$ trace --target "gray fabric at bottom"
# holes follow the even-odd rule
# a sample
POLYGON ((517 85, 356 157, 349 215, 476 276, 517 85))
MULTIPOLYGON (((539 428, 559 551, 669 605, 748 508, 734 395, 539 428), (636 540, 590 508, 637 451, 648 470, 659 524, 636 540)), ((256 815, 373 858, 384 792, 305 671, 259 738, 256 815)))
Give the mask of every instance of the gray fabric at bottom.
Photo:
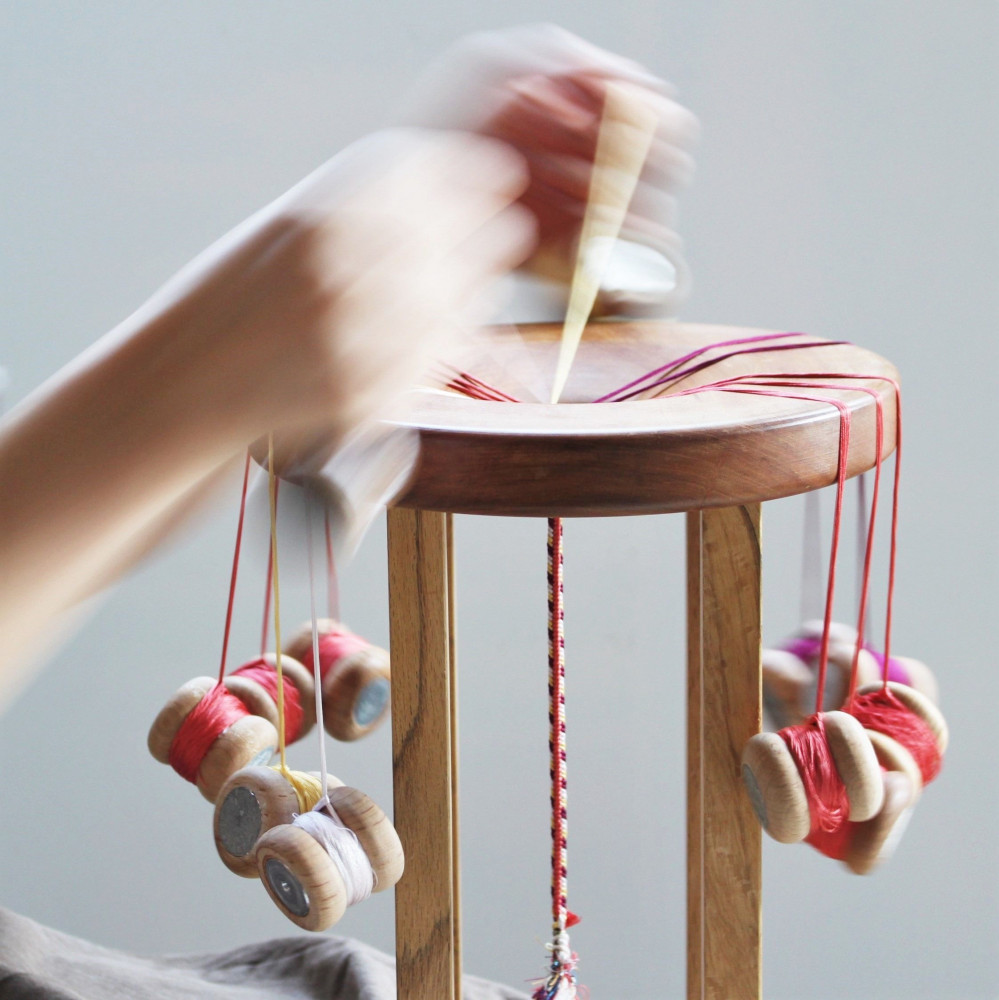
MULTIPOLYGON (((104 948, 53 930, 0 908, 0 1000, 237 1000, 395 1000, 395 962, 390 957, 356 940, 323 936, 286 938, 247 946, 220 954, 157 958, 144 958, 104 948)), ((464 977, 463 1000, 527 1000, 525 994, 472 977, 464 977)))

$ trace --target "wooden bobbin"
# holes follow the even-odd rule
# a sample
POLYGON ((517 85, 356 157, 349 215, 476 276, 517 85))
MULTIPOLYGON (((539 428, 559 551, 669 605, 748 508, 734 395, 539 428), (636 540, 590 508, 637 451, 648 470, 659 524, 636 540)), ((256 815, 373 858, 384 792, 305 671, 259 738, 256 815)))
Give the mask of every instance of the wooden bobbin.
MULTIPOLYGON (((304 829, 288 824, 274 827, 260 837, 255 851, 259 875, 268 893, 281 911, 294 923, 306 930, 326 930, 342 917, 347 905, 347 889, 337 867, 324 848, 304 829)), ((382 891, 394 885, 401 876, 404 864, 402 847, 394 828, 381 809, 361 791, 343 786, 330 791, 330 803, 345 826, 353 830, 371 863, 375 878, 374 891, 382 891)))
MULTIPOLYGON (((278 742, 278 735, 274 726, 267 719, 251 714, 239 719, 220 734, 211 745, 200 763, 195 783, 204 797, 214 803, 222 786, 233 773, 249 765, 266 763, 274 753, 278 742)), ((152 756, 162 763, 169 764, 173 741, 188 715, 217 684, 217 680, 206 676, 192 679, 182 686, 166 704, 154 720, 148 735, 147 743, 152 756)))
POLYGON ((271 898, 288 919, 305 930, 318 931, 328 929, 341 919, 347 907, 347 889, 334 863, 324 848, 305 830, 289 824, 284 824, 272 828, 261 836, 254 851, 260 879, 271 898))
MULTIPOLYGON (((264 766, 252 766, 238 771, 229 778, 220 791, 214 812, 213 831, 217 851, 224 864, 237 875, 249 878, 259 878, 255 855, 256 843, 264 833, 276 826, 291 823, 295 815, 301 811, 297 795, 293 787, 278 769, 264 766)), ((328 788, 338 788, 343 783, 334 776, 327 775, 328 788)))
MULTIPOLYGON (((809 835, 811 824, 807 794, 795 759, 784 740, 777 733, 761 733, 749 739, 742 753, 742 775, 755 811, 765 830, 775 839, 783 843, 799 842, 809 835)), ((851 819, 858 822, 871 819, 881 808, 884 793, 880 767, 871 745, 858 721, 842 711, 823 713, 824 728, 833 761, 846 790, 851 819)))
POLYGON ((893 738, 871 729, 864 730, 874 750, 879 763, 886 771, 904 774, 912 786, 913 801, 917 800, 921 795, 923 787, 922 775, 918 765, 910 752, 893 738))
POLYGON ((869 820, 852 826, 849 843, 843 860, 853 873, 865 874, 890 857, 907 824, 918 793, 910 778, 904 773, 897 771, 888 771, 883 774, 883 804, 877 815, 869 820))
MULTIPOLYGON (((388 651, 366 643, 363 647, 339 658, 323 671, 323 701, 324 727, 331 736, 342 741, 353 741, 369 733, 383 721, 390 706, 390 663, 388 651)), ((310 663, 312 655, 312 627, 310 622, 302 625, 285 648, 289 656, 310 663)), ((342 629, 342 625, 331 619, 321 619, 316 623, 320 636, 342 629)))
POLYGON ((841 711, 833 711, 822 714, 827 741, 837 770, 845 787, 849 803, 849 819, 854 822, 861 822, 872 819, 879 811, 883 803, 884 790, 881 770, 873 748, 862 726, 853 716, 841 711))
POLYGON ((797 724, 807 717, 814 703, 814 694, 809 700, 809 693, 814 687, 814 672, 809 665, 792 652, 782 649, 767 649, 762 650, 761 664, 764 704, 771 721, 777 729, 797 724))
POLYGON ((805 789, 793 757, 784 740, 775 733, 764 732, 752 737, 745 745, 742 755, 742 776, 755 812, 762 826, 771 837, 782 843, 794 843, 804 840, 809 833, 811 822, 805 789))
MULTIPOLYGON (((763 693, 766 709, 776 728, 800 724, 815 710, 818 667, 818 654, 805 659, 787 649, 778 648, 762 650, 763 693)), ((848 694, 856 644, 856 631, 852 626, 832 621, 828 654, 828 668, 823 700, 823 710, 828 711, 842 704, 848 694)), ((858 659, 858 685, 873 683, 881 677, 881 670, 872 654, 867 649, 861 649, 858 659)), ((798 637, 821 641, 823 626, 822 620, 808 620, 799 628, 798 637)))
MULTIPOLYGON (((316 720, 314 680, 311 671, 293 656, 282 652, 281 663, 282 673, 294 686, 297 691, 302 709, 302 724, 295 738, 300 739, 310 731, 316 720)), ((234 673, 223 678, 226 688, 243 702, 251 713, 266 719, 277 728, 279 720, 276 700, 258 682, 247 676, 234 673)), ((277 673, 277 656, 273 653, 265 653, 251 664, 262 660, 277 673)))
MULTIPOLYGON (((838 669, 841 680, 835 703, 842 704, 848 693, 856 646, 854 640, 829 642, 829 663, 838 669)), ((858 687, 877 682, 881 676, 881 669, 872 653, 868 649, 861 648, 857 657, 858 687)))
POLYGON ((363 792, 348 786, 343 786, 330 791, 330 803, 345 825, 355 832, 371 863, 375 878, 373 893, 382 892, 394 886, 402 876, 404 868, 404 854, 401 842, 393 825, 381 808, 363 792))
MULTIPOLYGON (((890 658, 908 677, 907 685, 925 696, 935 704, 939 702, 939 685, 931 670, 922 662, 913 658, 894 655, 890 658)), ((857 639, 856 629, 843 623, 831 622, 829 660, 848 676, 857 639)), ((858 661, 858 687, 876 683, 882 679, 883 668, 868 649, 861 649, 858 661)), ((799 631, 802 636, 818 639, 822 636, 823 624, 821 620, 814 619, 805 622, 799 631)))
MULTIPOLYGON (((949 742, 949 729, 941 712, 929 698, 912 687, 892 681, 887 684, 889 689, 903 705, 923 720, 927 724, 934 735, 939 753, 944 754, 949 742)), ((881 683, 867 685, 859 690, 857 694, 869 694, 881 689, 881 683)))
POLYGON ((895 656, 891 657, 904 670, 908 677, 908 686, 923 695, 936 705, 939 701, 939 685, 934 675, 928 666, 920 661, 910 657, 895 656))

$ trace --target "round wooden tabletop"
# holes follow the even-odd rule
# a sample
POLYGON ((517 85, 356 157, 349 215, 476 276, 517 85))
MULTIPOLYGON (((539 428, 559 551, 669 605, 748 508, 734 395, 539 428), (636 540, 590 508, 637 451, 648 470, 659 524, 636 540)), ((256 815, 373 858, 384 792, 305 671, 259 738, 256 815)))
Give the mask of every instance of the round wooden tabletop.
MULTIPOLYGON (((832 403, 715 391, 683 395, 685 389, 747 374, 849 374, 898 377, 890 362, 860 347, 829 342, 807 347, 820 339, 805 334, 741 345, 764 350, 727 358, 669 386, 664 395, 619 402, 593 402, 646 373, 707 345, 763 335, 772 331, 660 321, 591 323, 586 329, 560 403, 548 404, 562 329, 556 323, 493 328, 482 332, 456 367, 519 401, 509 402, 476 399, 445 389, 446 374, 437 386, 415 392, 413 406, 400 423, 420 430, 421 463, 398 505, 429 510, 515 516, 595 516, 673 512, 759 501, 809 491, 836 481, 840 413, 832 403)), ((857 385, 875 389, 884 402, 884 457, 895 448, 895 396, 890 382, 836 380, 843 388, 792 388, 781 391, 844 401, 852 413, 848 474, 856 475, 875 465, 875 401, 857 385)), ((684 368, 741 348, 713 348, 684 368)))

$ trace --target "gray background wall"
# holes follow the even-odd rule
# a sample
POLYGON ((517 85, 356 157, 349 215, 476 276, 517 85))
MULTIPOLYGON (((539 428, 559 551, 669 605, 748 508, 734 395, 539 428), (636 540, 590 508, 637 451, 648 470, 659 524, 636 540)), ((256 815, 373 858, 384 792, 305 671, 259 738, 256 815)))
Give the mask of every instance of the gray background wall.
MULTIPOLYGON (((348 141, 384 121, 408 80, 449 42, 467 31, 547 18, 642 61, 674 82, 704 123, 697 181, 682 201, 682 224, 696 281, 684 318, 792 329, 854 339, 896 361, 905 381, 908 431, 896 645, 937 670, 954 739, 943 776, 927 793, 892 863, 863 880, 803 847, 765 846, 765 995, 775 998, 973 998, 999 994, 994 708, 995 531, 993 526, 997 251, 996 4, 983 2, 524 2, 134 2, 6 3, 0 8, 3 238, 1 353, 16 400, 130 311, 194 253, 348 141)), ((114 591, 0 724, 0 902, 77 935, 141 952, 220 948, 293 931, 254 884, 229 875, 213 855, 209 806, 144 751, 145 729, 169 691, 217 662, 236 497, 114 591)), ((573 935, 593 997, 681 996, 683 979, 682 518, 571 522, 567 532, 572 907, 585 919, 573 935)), ((463 518, 458 521, 462 686, 465 933, 468 970, 516 984, 541 971, 547 924, 548 848, 543 523, 463 518)), ((801 500, 767 505, 766 635, 777 638, 797 623, 801 500)), ((387 640, 384 528, 380 522, 343 576, 346 619, 377 642, 387 640)), ((385 803, 391 802, 388 730, 361 743, 332 749, 332 770, 385 803)), ((253 652, 259 620, 262 524, 256 520, 240 599, 235 655, 253 652)), ((350 911, 337 930, 392 950, 391 895, 350 911)), ((285 604, 290 620, 304 616, 305 592, 286 572, 285 604)), ((311 746, 291 762, 314 767, 311 746)))

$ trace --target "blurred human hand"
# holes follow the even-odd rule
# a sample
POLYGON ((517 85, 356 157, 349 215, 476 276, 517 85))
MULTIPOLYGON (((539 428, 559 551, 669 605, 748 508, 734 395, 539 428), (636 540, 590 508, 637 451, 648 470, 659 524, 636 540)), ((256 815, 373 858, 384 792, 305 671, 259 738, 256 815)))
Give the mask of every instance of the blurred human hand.
POLYGON ((224 407, 246 411, 254 431, 276 430, 291 438, 312 432, 332 441, 386 410, 445 350, 450 337, 487 315, 494 280, 522 262, 533 247, 535 227, 529 213, 515 203, 526 186, 526 171, 518 156, 498 142, 464 133, 398 129, 377 133, 354 144, 191 263, 158 297, 177 300, 191 322, 177 327, 182 349, 193 354, 177 372, 201 369, 212 379, 214 396, 224 407))
POLYGON ((664 255, 676 267, 682 282, 686 272, 680 241, 674 229, 674 192, 689 180, 694 169, 690 149, 699 130, 695 116, 672 99, 667 85, 635 63, 605 51, 553 25, 533 25, 471 35, 450 49, 420 82, 402 110, 404 120, 429 126, 460 128, 503 140, 526 159, 530 180, 520 200, 536 216, 540 239, 527 264, 534 270, 564 280, 570 277, 585 204, 606 85, 611 82, 627 83, 658 117, 658 128, 624 226, 623 238, 641 243, 664 255))
POLYGON ((517 155, 498 142, 469 134, 398 130, 373 135, 348 149, 197 257, 129 318, 19 404, 0 424, 0 559, 7 572, 0 586, 0 624, 12 665, 0 671, 0 701, 22 680, 56 617, 119 576, 169 533, 253 440, 271 430, 290 451, 310 441, 329 455, 343 439, 392 407, 463 325, 481 322, 494 279, 522 262, 533 246, 534 228, 529 211, 515 204, 526 184, 526 170, 517 155))

